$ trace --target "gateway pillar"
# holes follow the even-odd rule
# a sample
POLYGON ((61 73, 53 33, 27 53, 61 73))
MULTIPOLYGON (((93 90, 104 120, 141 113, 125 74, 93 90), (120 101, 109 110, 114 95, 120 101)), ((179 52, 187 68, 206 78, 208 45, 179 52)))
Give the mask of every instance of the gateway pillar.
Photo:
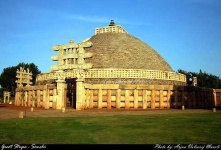
POLYGON ((66 95, 65 90, 66 86, 65 81, 65 74, 63 70, 60 70, 56 72, 58 77, 58 80, 56 81, 57 83, 57 98, 56 105, 56 109, 61 109, 65 107, 65 103, 66 103, 65 101, 66 97, 65 97, 66 95))
POLYGON ((76 83, 76 110, 80 110, 84 109, 84 103, 86 98, 85 94, 85 90, 84 85, 85 74, 84 70, 77 70, 76 74, 77 78, 76 83))

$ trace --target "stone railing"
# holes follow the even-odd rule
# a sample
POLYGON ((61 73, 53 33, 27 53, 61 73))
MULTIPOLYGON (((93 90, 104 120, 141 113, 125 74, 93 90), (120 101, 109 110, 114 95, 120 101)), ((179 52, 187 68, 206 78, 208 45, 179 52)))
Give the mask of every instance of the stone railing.
MULTIPOLYGON (((215 106, 214 94, 214 90, 210 88, 187 86, 162 85, 142 85, 144 84, 139 85, 129 84, 125 85, 115 84, 85 84, 86 94, 86 98, 84 102, 85 109, 92 109, 96 108, 101 109, 111 109, 115 108, 120 109, 124 108, 125 109, 156 109, 185 108, 210 108, 218 105, 218 100, 215 106)), ((220 89, 215 92, 217 93, 220 92, 220 89)))
POLYGON ((122 26, 118 25, 114 26, 109 26, 97 28, 95 30, 95 34, 106 33, 110 32, 113 33, 127 33, 127 32, 122 26))
MULTIPOLYGON (((186 76, 183 74, 178 73, 174 72, 164 71, 154 70, 136 69, 89 69, 86 71, 85 78, 140 78, 151 79, 170 80, 177 81, 186 82, 186 76)), ((58 74, 56 72, 52 72, 50 73, 38 74, 36 80, 37 81, 42 81, 46 80, 57 79, 58 74)), ((68 78, 76 78, 76 69, 72 70, 70 70, 65 72, 65 77, 68 78)))
POLYGON ((155 79, 171 80, 182 81, 186 82, 186 77, 185 75, 173 72, 162 71, 154 70, 135 69, 91 69, 86 72, 86 78, 138 78, 155 79))

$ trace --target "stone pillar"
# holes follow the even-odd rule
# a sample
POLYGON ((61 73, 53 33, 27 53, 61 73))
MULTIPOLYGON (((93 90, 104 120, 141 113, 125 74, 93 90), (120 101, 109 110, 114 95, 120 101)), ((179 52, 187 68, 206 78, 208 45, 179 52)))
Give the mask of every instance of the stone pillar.
POLYGON ((28 98, 28 92, 26 90, 24 93, 24 106, 27 106, 28 98))
POLYGON ((27 106, 30 107, 31 101, 31 91, 29 89, 28 94, 27 106))
POLYGON ((18 98, 18 94, 20 94, 16 91, 15 95, 15 99, 14 104, 15 105, 17 106, 18 98))
POLYGON ((155 90, 153 88, 151 91, 151 109, 155 109, 155 90))
POLYGON ((116 102, 116 108, 119 109, 121 108, 121 89, 117 89, 116 102))
POLYGON ((171 92, 170 88, 167 92, 167 108, 169 109, 171 106, 170 107, 171 103, 171 92))
POLYGON ((130 109, 130 103, 129 94, 129 90, 125 90, 125 109, 130 109))
POLYGON ((56 105, 56 109, 61 109, 64 107, 64 103, 65 97, 63 96, 67 95, 65 93, 65 86, 66 88, 65 79, 65 72, 62 70, 60 70, 56 72, 58 76, 58 80, 56 81, 57 83, 57 98, 56 105))
POLYGON ((56 105, 55 104, 57 103, 57 99, 58 95, 57 96, 58 93, 57 92, 58 90, 57 89, 53 89, 53 97, 51 102, 49 102, 49 106, 53 108, 54 109, 56 109, 56 105), (50 103, 51 103, 51 104, 50 105, 50 103))
POLYGON ((47 91, 48 89, 47 88, 43 90, 43 101, 42 99, 43 103, 43 107, 45 108, 46 100, 47 95, 47 91))
POLYGON ((85 108, 88 109, 90 104, 90 90, 88 88, 86 91, 86 97, 85 108))
POLYGON ((215 108, 217 106, 217 102, 216 91, 217 90, 213 89, 213 104, 215 108))
POLYGON ((44 107, 45 109, 49 109, 50 97, 50 89, 47 88, 46 90, 46 94, 44 100, 45 102, 44 107))
POLYGON ((64 113, 65 112, 65 108, 64 107, 60 110, 64 113))
POLYGON ((85 99, 85 92, 84 85, 83 81, 78 81, 77 79, 76 84, 76 110, 82 110, 84 108, 83 103, 83 102, 85 99))
POLYGON ((182 105, 182 110, 185 110, 185 107, 186 106, 182 105))
POLYGON ((143 99, 142 97, 143 101, 142 108, 145 109, 147 109, 147 90, 145 88, 143 91, 143 99))
POLYGON ((212 112, 216 112, 216 108, 214 108, 213 107, 212 112))
POLYGON ((159 108, 162 109, 164 108, 164 99, 163 90, 160 90, 160 97, 159 104, 159 108))
POLYGON ((57 83, 57 92, 58 90, 57 94, 59 94, 57 96, 56 109, 62 109, 63 106, 64 108, 64 94, 65 90, 64 92, 65 85, 65 81, 56 81, 57 83))
POLYGON ((138 90, 136 88, 134 91, 134 109, 138 109, 138 90))
POLYGON ((20 98, 21 92, 18 90, 16 90, 15 101, 15 105, 18 106, 20 105, 20 98))
POLYGON ((6 103, 6 92, 4 90, 4 95, 3 93, 4 99, 4 103, 6 103))
POLYGON ((89 104, 89 108, 93 108, 93 90, 91 90, 90 93, 90 99, 89 104))
POLYGON ((18 118, 19 117, 20 118, 24 118, 24 113, 25 112, 21 111, 20 110, 18 118))
POLYGON ((102 109, 102 90, 103 89, 99 88, 98 95, 98 109, 102 109))
POLYGON ((23 106, 23 91, 20 91, 19 98, 19 106, 23 106))
MULTIPOLYGON (((84 85, 85 77, 85 71, 81 68, 83 68, 83 64, 79 64, 79 68, 80 69, 76 70, 76 78, 77 76, 76 85, 76 110, 82 110, 86 107, 84 106, 85 104, 86 96, 85 97, 85 93, 86 95, 84 85)), ((98 97, 100 94, 101 91, 101 103, 102 101, 102 91, 99 90, 99 92, 98 97)), ((98 104, 99 102, 99 97, 98 99, 98 104)), ((98 106, 99 108, 99 103, 98 106)), ((79 61, 78 63, 80 63, 79 61)))
POLYGON ((40 99, 41 93, 40 95, 40 90, 37 90, 37 106, 35 107, 40 107, 40 99))
POLYGON ((111 109, 111 90, 107 90, 107 109, 111 109))

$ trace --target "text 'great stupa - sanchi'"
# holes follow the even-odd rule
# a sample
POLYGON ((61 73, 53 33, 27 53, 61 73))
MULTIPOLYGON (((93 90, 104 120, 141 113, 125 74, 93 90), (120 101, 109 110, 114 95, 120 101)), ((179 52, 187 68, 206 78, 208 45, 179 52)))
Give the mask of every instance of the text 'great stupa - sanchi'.
MULTIPOLYGON (((23 105, 31 107, 43 107, 47 109, 51 108, 58 109, 69 107, 77 110, 92 109, 96 108, 100 109, 165 109, 179 107, 183 105, 183 99, 180 95, 177 86, 186 86, 186 75, 174 72, 168 63, 151 47, 144 42, 131 35, 120 25, 116 25, 112 19, 110 25, 94 29, 96 34, 80 43, 76 43, 72 40, 71 40, 65 44, 53 46, 52 49, 59 53, 55 56, 50 57, 53 61, 57 61, 56 65, 53 65, 50 72, 37 75, 36 81, 36 85, 32 86, 22 87, 23 95, 17 94, 15 105, 23 105)), ((21 88, 17 88, 17 93, 21 92, 21 88)))

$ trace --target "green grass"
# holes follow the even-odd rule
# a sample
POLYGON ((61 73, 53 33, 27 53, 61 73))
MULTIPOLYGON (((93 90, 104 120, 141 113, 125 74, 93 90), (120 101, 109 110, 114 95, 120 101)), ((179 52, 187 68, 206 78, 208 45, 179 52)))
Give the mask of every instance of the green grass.
POLYGON ((134 116, 113 116, 91 117, 54 118, 35 118, 13 119, 0 120, 0 143, 7 143, 30 144, 34 143, 37 144, 108 144, 154 144, 158 143, 169 144, 180 144, 178 143, 187 144, 191 143, 200 144, 212 144, 210 143, 218 144, 221 140, 221 112, 211 113, 202 113, 180 114, 154 114, 134 116))

